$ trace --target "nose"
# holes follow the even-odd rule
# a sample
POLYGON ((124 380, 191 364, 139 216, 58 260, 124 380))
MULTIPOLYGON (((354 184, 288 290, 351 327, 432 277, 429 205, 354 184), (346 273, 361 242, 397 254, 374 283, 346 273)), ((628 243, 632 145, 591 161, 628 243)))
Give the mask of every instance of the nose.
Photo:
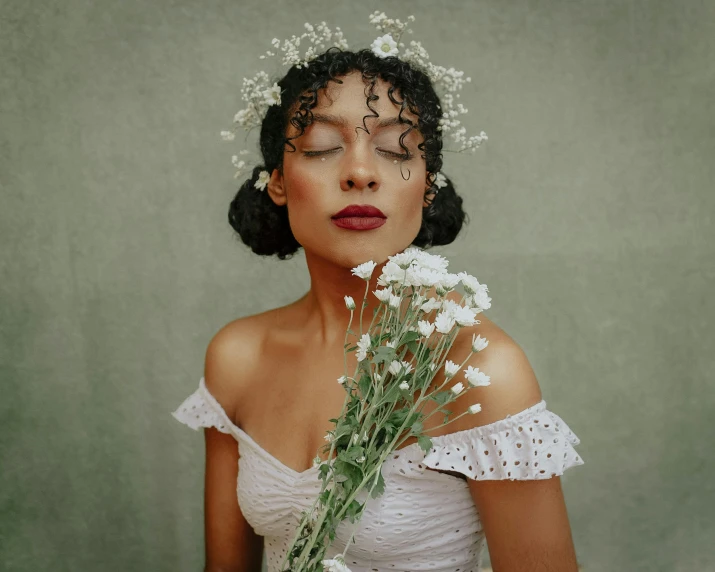
POLYGON ((376 192, 380 187, 380 178, 375 156, 370 149, 368 145, 360 142, 355 142, 347 152, 344 158, 344 166, 342 171, 340 184, 343 191, 368 189, 376 192))

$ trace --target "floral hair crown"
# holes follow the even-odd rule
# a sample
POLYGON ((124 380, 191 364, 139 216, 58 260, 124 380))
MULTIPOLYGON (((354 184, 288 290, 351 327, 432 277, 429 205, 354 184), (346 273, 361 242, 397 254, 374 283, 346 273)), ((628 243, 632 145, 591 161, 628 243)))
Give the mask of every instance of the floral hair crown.
MULTIPOLYGON (((468 136, 458 117, 469 112, 458 100, 464 84, 471 81, 470 77, 463 77, 465 72, 433 64, 429 59, 429 55, 420 42, 410 40, 408 48, 401 40, 404 33, 413 34, 408 25, 416 19, 411 14, 405 22, 387 17, 384 12, 375 11, 368 19, 382 35, 377 37, 370 46, 372 52, 379 57, 397 57, 424 72, 440 95, 442 115, 437 129, 444 134, 449 134, 456 147, 444 151, 459 152, 474 151, 488 138, 484 130, 478 135, 468 136)), ((282 64, 298 67, 308 67, 310 61, 331 47, 348 50, 348 45, 340 28, 330 29, 324 21, 316 25, 304 24, 305 32, 282 42, 276 37, 270 42, 274 49, 266 51, 259 59, 280 56, 282 64), (302 41, 308 45, 302 56, 299 49, 302 41)), ((239 127, 249 131, 255 127, 260 127, 269 107, 281 104, 281 90, 277 83, 272 84, 266 71, 259 71, 252 77, 244 78, 240 95, 246 106, 235 114, 232 129, 221 131, 221 137, 226 141, 233 141, 239 127)), ((232 157, 232 163, 236 169, 235 179, 249 169, 245 160, 240 159, 238 155, 247 155, 249 151, 244 149, 232 157)), ((264 190, 271 174, 263 170, 259 175, 255 185, 258 190, 264 190)), ((434 181, 435 193, 447 184, 446 179, 442 173, 437 173, 434 181)))

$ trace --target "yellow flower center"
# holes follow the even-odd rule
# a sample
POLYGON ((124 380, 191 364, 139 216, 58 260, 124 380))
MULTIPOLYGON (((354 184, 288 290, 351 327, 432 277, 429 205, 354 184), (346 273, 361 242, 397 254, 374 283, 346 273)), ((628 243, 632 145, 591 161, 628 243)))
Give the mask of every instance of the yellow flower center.
POLYGON ((387 52, 391 51, 391 46, 387 43, 383 43, 381 47, 381 48, 383 52, 387 52))

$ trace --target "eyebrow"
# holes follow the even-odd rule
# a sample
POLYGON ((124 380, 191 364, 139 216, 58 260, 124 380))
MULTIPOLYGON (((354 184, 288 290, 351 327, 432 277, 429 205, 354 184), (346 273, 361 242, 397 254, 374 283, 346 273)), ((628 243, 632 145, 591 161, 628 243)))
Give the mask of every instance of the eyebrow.
MULTIPOLYGON (((329 114, 313 113, 312 118, 313 122, 322 123, 344 128, 348 126, 348 121, 343 117, 329 114)), ((403 125, 408 126, 411 124, 407 123, 401 122, 398 116, 394 116, 392 117, 378 120, 375 127, 379 129, 396 125, 403 125)), ((418 130, 415 126, 414 130, 418 130)))

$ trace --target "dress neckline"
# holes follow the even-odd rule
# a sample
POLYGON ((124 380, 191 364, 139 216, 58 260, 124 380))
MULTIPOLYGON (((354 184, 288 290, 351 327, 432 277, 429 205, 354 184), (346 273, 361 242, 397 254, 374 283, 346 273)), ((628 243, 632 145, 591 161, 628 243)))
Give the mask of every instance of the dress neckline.
MULTIPOLYGON (((220 404, 208 390, 205 384, 205 377, 200 377, 199 388, 205 398, 212 406, 215 411, 219 414, 226 425, 235 436, 240 437, 247 441, 265 457, 282 470, 296 477, 306 476, 319 470, 319 465, 314 465, 305 470, 301 471, 292 468, 270 453, 263 447, 248 433, 233 422, 220 404)), ((544 399, 526 409, 506 418, 484 426, 477 426, 472 428, 436 436, 429 436, 433 444, 453 444, 463 437, 485 434, 490 431, 500 428, 506 423, 511 423, 531 414, 545 409, 546 405, 544 399)), ((405 453, 411 449, 419 446, 419 442, 415 442, 396 450, 392 453, 405 453)), ((388 456, 385 462, 392 458, 388 456)))

